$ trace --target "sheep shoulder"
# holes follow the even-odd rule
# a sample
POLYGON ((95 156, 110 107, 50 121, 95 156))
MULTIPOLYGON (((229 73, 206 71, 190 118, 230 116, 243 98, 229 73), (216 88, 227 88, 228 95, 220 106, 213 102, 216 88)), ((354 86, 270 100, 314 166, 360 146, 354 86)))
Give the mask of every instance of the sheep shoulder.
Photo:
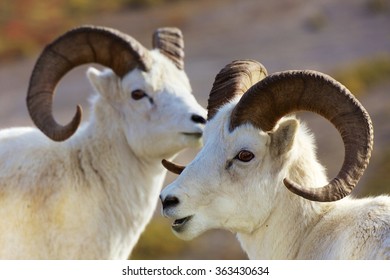
POLYGON ((307 236, 298 254, 298 258, 333 259, 390 259, 390 197, 385 195, 372 198, 355 199, 347 198, 335 203, 325 215, 323 215, 307 236))

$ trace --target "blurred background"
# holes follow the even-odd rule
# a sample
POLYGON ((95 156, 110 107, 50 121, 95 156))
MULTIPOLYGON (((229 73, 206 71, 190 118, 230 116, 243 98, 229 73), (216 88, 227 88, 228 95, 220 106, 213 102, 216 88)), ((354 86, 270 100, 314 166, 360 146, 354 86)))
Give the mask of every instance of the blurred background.
MULTIPOLYGON (((0 0, 0 128, 32 125, 25 106, 25 98, 30 74, 36 59, 43 47, 68 29, 81 24, 91 24, 109 26, 130 34, 147 47, 151 48, 151 34, 157 28, 163 26, 177 26, 183 31, 185 42, 185 67, 193 87, 194 94, 200 103, 206 108, 208 95, 216 74, 228 63, 236 59, 254 59, 260 61, 267 68, 269 73, 295 69, 312 69, 327 73, 346 85, 359 99, 372 117, 375 131, 374 150, 369 167, 352 195, 365 196, 390 193, 390 0, 325 0, 321 1, 287 0, 274 1, 260 0, 201 0, 195 1, 181 0, 0 0)), ((170 231, 170 222, 160 216, 160 203, 156 201, 156 214, 139 241, 130 259, 242 259, 246 258, 233 234, 225 231, 211 231, 190 242, 179 241, 170 231)), ((67 122, 74 112, 76 104, 81 104, 88 112, 88 98, 93 91, 85 77, 86 67, 82 66, 67 74, 58 87, 54 107, 56 118, 60 121, 67 122)), ((344 153, 341 139, 334 128, 321 118, 309 113, 303 113, 299 116, 306 121, 316 137, 320 161, 327 167, 329 176, 335 176, 342 163, 344 153)), ((180 155, 176 162, 187 164, 198 151, 189 149, 180 155)), ((165 185, 176 177, 168 175, 165 185)), ((85 113, 84 121, 89 118, 85 113)))

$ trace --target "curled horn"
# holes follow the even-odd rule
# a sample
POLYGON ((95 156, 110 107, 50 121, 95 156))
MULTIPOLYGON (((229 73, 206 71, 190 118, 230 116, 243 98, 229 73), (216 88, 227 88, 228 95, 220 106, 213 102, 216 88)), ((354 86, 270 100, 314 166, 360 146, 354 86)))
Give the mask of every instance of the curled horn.
POLYGON ((345 149, 344 162, 337 176, 326 185, 319 188, 312 188, 305 186, 301 186, 287 178, 284 179, 284 183, 289 190, 298 195, 310 200, 325 202, 338 200, 350 194, 362 175, 368 164, 373 146, 373 128, 369 115, 361 104, 345 87, 329 76, 313 71, 286 71, 269 76, 252 87, 246 92, 231 113, 230 131, 244 123, 250 123, 264 131, 271 131, 279 119, 288 114, 303 110, 313 112, 323 116, 333 124, 341 135, 345 149))
POLYGON ((131 37, 116 30, 104 27, 84 26, 78 28, 71 30, 61 36, 45 48, 38 59, 33 70, 30 80, 27 97, 27 106, 31 117, 33 121, 40 130, 50 138, 56 141, 62 141, 68 139, 77 129, 81 121, 82 111, 80 106, 77 106, 77 111, 71 122, 64 126, 57 123, 54 118, 52 112, 52 106, 55 87, 63 76, 72 69, 80 65, 87 63, 97 63, 110 68, 121 78, 128 72, 137 67, 143 71, 150 70, 151 60, 148 50, 143 47, 140 43, 131 37))
POLYGON ((175 174, 180 175, 185 168, 185 166, 182 166, 177 164, 164 159, 162 161, 162 165, 169 171, 175 174))
POLYGON ((184 68, 184 44, 182 32, 178 28, 170 27, 163 27, 165 28, 160 28, 155 31, 153 37, 153 48, 157 48, 166 56, 176 65, 178 69, 183 70, 184 68))
POLYGON ((236 60, 225 66, 217 75, 210 93, 208 101, 208 120, 212 119, 217 112, 219 108, 233 99, 237 96, 241 96, 253 85, 267 76, 267 72, 264 66, 258 62, 253 60, 236 60))

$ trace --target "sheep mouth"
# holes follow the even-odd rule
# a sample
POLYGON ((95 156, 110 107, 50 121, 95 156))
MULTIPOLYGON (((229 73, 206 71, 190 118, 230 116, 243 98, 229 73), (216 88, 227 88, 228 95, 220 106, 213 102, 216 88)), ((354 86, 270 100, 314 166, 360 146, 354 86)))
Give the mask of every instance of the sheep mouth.
POLYGON ((176 219, 172 224, 172 229, 177 232, 179 232, 183 231, 184 228, 187 223, 191 220, 192 216, 187 216, 187 217, 179 219, 176 219))
POLYGON ((201 138, 203 134, 202 132, 182 132, 183 135, 192 137, 197 138, 201 138))

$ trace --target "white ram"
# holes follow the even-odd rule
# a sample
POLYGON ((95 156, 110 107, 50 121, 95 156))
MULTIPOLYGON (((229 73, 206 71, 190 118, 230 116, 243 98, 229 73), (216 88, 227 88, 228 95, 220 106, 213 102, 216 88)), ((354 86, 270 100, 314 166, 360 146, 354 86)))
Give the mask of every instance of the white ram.
POLYGON ((51 140, 35 128, 13 128, 0 130, 0 258, 11 259, 124 259, 128 257, 154 211, 166 172, 160 162, 163 157, 173 157, 185 147, 199 147, 205 121, 205 111, 196 101, 192 94, 188 79, 183 69, 183 43, 181 31, 175 28, 160 28, 154 33, 153 50, 149 51, 133 38, 116 30, 103 27, 83 26, 67 32, 45 48, 37 62, 31 76, 27 99, 28 109, 34 122, 51 140), (100 71, 91 67, 87 72, 89 80, 97 92, 92 99, 90 120, 77 129, 81 119, 81 107, 77 112, 71 123, 65 126, 58 125, 51 114, 54 90, 61 77, 78 65, 95 62, 109 68, 100 71))
POLYGON ((181 175, 162 191, 163 215, 173 219, 172 229, 180 238, 191 239, 210 229, 221 228, 236 233, 242 247, 251 259, 390 259, 390 196, 358 199, 346 197, 357 183, 368 163, 373 145, 373 131, 369 115, 352 94, 343 86, 329 76, 313 71, 289 71, 276 73, 267 77, 265 69, 256 61, 235 61, 222 70, 217 76, 209 100, 209 113, 204 135, 204 146, 194 160, 185 168, 167 161, 163 162, 167 168, 181 175), (345 148, 344 163, 338 175, 329 183, 323 167, 318 161, 312 135, 305 126, 291 113, 306 110, 320 114, 333 123, 341 134, 345 148))

